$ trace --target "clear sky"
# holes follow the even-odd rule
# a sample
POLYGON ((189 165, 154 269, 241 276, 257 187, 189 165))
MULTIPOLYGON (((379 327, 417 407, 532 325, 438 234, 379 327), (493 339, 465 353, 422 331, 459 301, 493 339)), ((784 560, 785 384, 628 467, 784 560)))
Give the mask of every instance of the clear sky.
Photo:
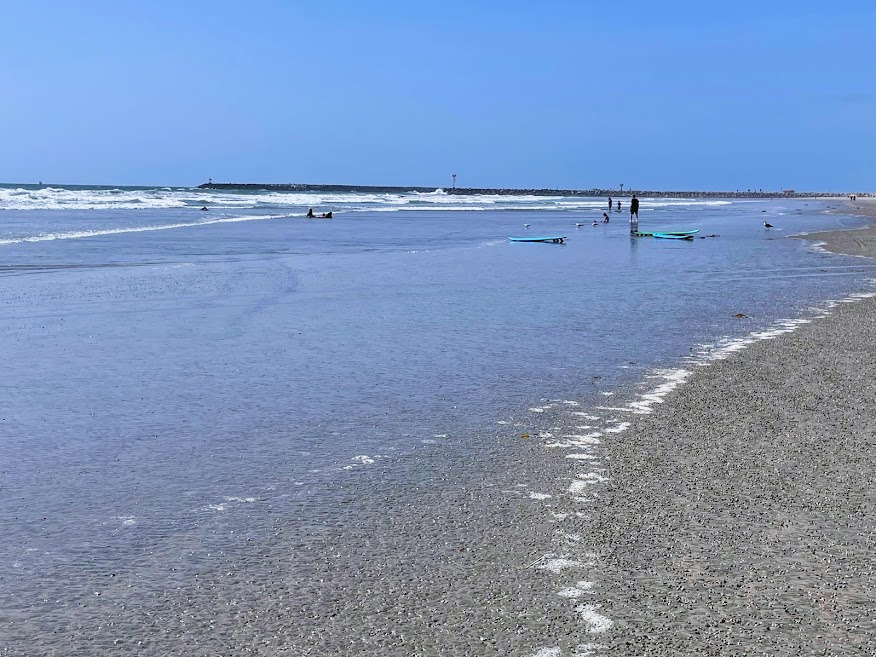
POLYGON ((44 1, 3 3, 0 31, 0 181, 29 182, 189 185, 207 181, 450 185, 450 173, 458 173, 458 186, 593 187, 720 189, 876 190, 876 4, 872 0, 827 2, 690 2, 482 1, 460 2, 201 0, 136 2, 44 1))

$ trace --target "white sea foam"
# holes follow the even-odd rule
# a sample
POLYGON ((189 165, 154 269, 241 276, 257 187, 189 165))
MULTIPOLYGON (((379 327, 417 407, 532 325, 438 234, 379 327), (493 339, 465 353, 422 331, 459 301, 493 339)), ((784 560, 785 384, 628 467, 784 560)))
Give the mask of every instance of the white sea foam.
POLYGON ((545 447, 558 447, 562 448, 573 447, 586 447, 601 444, 599 437, 603 435, 602 432, 593 432, 588 434, 569 434, 562 437, 566 440, 549 443, 545 443, 545 447))
POLYGON ((608 478, 602 476, 597 473, 592 472, 584 475, 579 475, 577 479, 573 480, 568 487, 568 492, 574 495, 580 496, 586 492, 588 487, 594 484, 607 482, 608 478))
POLYGON ((621 422, 605 428, 603 431, 606 433, 614 434, 615 433, 621 433, 627 430, 630 426, 631 422, 621 422))
MULTIPOLYGON (((655 370, 646 375, 646 380, 656 380, 660 382, 657 386, 641 394, 626 406, 620 407, 597 407, 601 410, 632 413, 637 414, 648 414, 652 412, 654 406, 663 402, 668 395, 684 383, 691 374, 690 370, 678 368, 679 369, 663 369, 655 370)), ((605 429, 605 433, 619 433, 629 428, 629 423, 623 422, 605 429)))
POLYGON ((578 581, 575 586, 563 588, 557 593, 562 597, 573 598, 577 598, 593 592, 594 582, 586 581, 578 581))
MULTIPOLYGON (((603 205, 602 198, 522 195, 509 196, 487 195, 450 195, 442 190, 428 193, 415 192, 394 193, 248 190, 244 192, 190 188, 66 188, 60 187, 20 188, 0 187, 0 210, 90 210, 113 209, 171 209, 205 205, 222 208, 254 208, 329 207, 351 212, 376 211, 484 210, 506 210, 591 211, 603 205)), ((712 206, 727 205, 729 201, 701 201, 685 199, 655 199, 648 201, 648 208, 712 206)))
POLYGON ((576 610, 588 626, 588 632, 593 633, 603 633, 609 629, 613 624, 612 620, 597 612, 602 606, 597 604, 587 604, 576 607, 576 610))
POLYGON ((159 224, 102 229, 58 232, 0 239, 0 245, 21 243, 88 238, 120 234, 147 232, 196 227, 217 224, 267 220, 287 218, 292 215, 251 215, 238 217, 227 217, 190 222, 159 224))
POLYGON ((690 358, 697 366, 707 366, 714 361, 723 360, 740 351, 760 341, 769 340, 794 332, 801 327, 814 321, 828 316, 830 310, 840 304, 858 303, 864 300, 876 297, 876 292, 869 291, 865 292, 856 292, 840 299, 826 301, 821 308, 811 309, 812 314, 808 317, 780 319, 765 329, 752 332, 745 336, 738 338, 726 338, 710 345, 700 345, 690 358))
POLYGON ((530 491, 529 496, 530 499, 538 500, 542 500, 551 499, 552 495, 544 493, 541 493, 530 491))
POLYGON ((542 647, 537 650, 531 657, 561 657, 562 653, 561 649, 557 647, 549 648, 551 647, 542 647))
POLYGON ((585 566, 583 563, 563 557, 550 559, 538 566, 539 569, 546 570, 559 575, 562 571, 569 569, 575 569, 585 566))

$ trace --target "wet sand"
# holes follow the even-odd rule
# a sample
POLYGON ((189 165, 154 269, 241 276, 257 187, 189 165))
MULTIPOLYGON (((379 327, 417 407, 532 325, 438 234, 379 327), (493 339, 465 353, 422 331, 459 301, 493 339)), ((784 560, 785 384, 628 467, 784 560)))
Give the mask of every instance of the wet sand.
MULTIPOLYGON (((872 258, 876 256, 876 225, 871 225, 855 230, 807 234, 804 238, 824 242, 824 248, 833 252, 872 258)), ((850 204, 848 209, 843 210, 849 213, 876 218, 876 199, 860 199, 850 204)))
MULTIPOLYGON (((758 342, 730 358, 696 370, 688 382, 647 415, 635 420, 631 429, 606 442, 610 479, 603 491, 606 512, 598 518, 591 546, 603 553, 605 614, 616 622, 599 640, 604 655, 876 655, 876 414, 876 346, 876 298, 853 303, 841 304, 829 315, 779 338, 758 342)), ((876 230, 872 228, 811 236, 831 250, 876 258, 876 230)))

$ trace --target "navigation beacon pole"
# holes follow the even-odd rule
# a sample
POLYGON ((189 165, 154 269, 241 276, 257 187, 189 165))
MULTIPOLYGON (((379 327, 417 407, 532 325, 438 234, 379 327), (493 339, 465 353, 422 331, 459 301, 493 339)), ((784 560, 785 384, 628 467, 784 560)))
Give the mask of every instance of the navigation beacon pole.
POLYGON ((451 174, 452 182, 452 189, 455 190, 455 183, 457 175, 458 174, 453 173, 451 174))

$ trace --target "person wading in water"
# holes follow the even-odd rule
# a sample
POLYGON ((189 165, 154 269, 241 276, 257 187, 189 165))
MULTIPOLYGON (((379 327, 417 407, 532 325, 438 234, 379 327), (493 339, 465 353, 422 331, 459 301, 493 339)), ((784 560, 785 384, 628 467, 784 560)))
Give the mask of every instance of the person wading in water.
POLYGON ((630 207, 631 221, 634 214, 638 222, 638 217, 639 201, 634 193, 631 200, 630 207))

